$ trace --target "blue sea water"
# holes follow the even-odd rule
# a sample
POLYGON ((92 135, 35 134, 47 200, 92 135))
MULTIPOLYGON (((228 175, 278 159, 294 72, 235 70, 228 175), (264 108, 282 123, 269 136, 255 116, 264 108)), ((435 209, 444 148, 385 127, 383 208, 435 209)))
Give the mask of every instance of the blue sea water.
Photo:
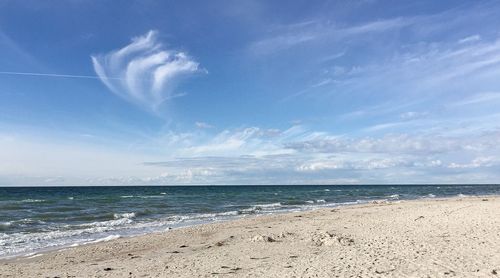
POLYGON ((209 222, 225 220, 253 215, 305 210, 369 202, 376 200, 395 200, 457 196, 464 195, 500 195, 500 185, 354 185, 318 186, 308 185, 306 186, 194 186, 88 187, 0 187, 0 258, 31 254, 35 252, 67 246, 71 246, 121 237, 167 230, 173 228, 209 222))

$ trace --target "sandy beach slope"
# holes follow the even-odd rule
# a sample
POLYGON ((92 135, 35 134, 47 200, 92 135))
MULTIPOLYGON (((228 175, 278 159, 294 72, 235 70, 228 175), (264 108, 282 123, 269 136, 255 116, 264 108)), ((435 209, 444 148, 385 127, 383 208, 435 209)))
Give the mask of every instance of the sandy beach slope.
POLYGON ((277 215, 254 217, 227 222, 210 224, 178 229, 163 233, 116 240, 46 253, 36 257, 0 261, 0 277, 7 277, 500 277, 500 197, 471 197, 440 200, 407 201, 396 203, 382 203, 277 215))

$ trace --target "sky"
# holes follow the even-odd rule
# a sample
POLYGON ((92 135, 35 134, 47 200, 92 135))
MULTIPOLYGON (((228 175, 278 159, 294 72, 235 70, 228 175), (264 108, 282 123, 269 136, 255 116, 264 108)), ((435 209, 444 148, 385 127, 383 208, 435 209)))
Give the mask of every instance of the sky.
POLYGON ((499 183, 500 173, 500 1, 299 1, 190 1, 26 1, 0 0, 0 185, 132 185, 329 184, 499 183))

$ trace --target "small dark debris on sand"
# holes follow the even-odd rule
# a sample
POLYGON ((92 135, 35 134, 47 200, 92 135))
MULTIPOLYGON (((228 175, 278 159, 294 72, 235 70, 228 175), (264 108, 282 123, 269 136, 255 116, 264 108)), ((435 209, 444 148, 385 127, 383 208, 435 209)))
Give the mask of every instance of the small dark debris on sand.
POLYGON ((189 246, 186 245, 183 245, 179 246, 179 248, 185 248, 189 246))
POLYGON ((114 269, 110 267, 106 267, 105 269, 104 267, 104 271, 110 271, 114 269))
POLYGON ((415 221, 425 218, 424 216, 420 216, 415 219, 413 220, 415 221))

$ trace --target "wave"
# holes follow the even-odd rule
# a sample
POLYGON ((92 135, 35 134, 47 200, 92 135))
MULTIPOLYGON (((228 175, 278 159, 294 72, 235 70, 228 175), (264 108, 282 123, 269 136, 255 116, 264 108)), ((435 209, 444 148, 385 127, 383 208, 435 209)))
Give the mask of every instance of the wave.
POLYGON ((134 218, 136 217, 136 213, 134 212, 130 212, 132 213, 116 213, 112 216, 116 219, 125 218, 134 218))
POLYGON ((119 235, 110 235, 102 238, 97 239, 93 241, 87 242, 90 243, 96 243, 108 241, 120 238, 122 237, 119 235))
POLYGON ((119 197, 122 198, 140 198, 144 199, 155 198, 161 198, 165 197, 166 194, 161 194, 160 192, 160 196, 156 195, 124 195, 119 197))
POLYGON ((257 207, 264 208, 274 208, 283 206, 282 203, 278 202, 277 203, 261 204, 256 205, 257 207))
POLYGON ((12 221, 7 221, 3 222, 0 222, 0 233, 1 231, 5 231, 9 230, 13 223, 12 221))
POLYGON ((104 228, 108 227, 121 226, 132 223, 133 221, 132 219, 128 218, 118 218, 120 219, 105 221, 100 221, 82 224, 78 226, 85 227, 104 227, 104 228))
POLYGON ((41 199, 23 199, 25 200, 21 200, 20 202, 25 203, 34 203, 45 202, 45 200, 41 199))

